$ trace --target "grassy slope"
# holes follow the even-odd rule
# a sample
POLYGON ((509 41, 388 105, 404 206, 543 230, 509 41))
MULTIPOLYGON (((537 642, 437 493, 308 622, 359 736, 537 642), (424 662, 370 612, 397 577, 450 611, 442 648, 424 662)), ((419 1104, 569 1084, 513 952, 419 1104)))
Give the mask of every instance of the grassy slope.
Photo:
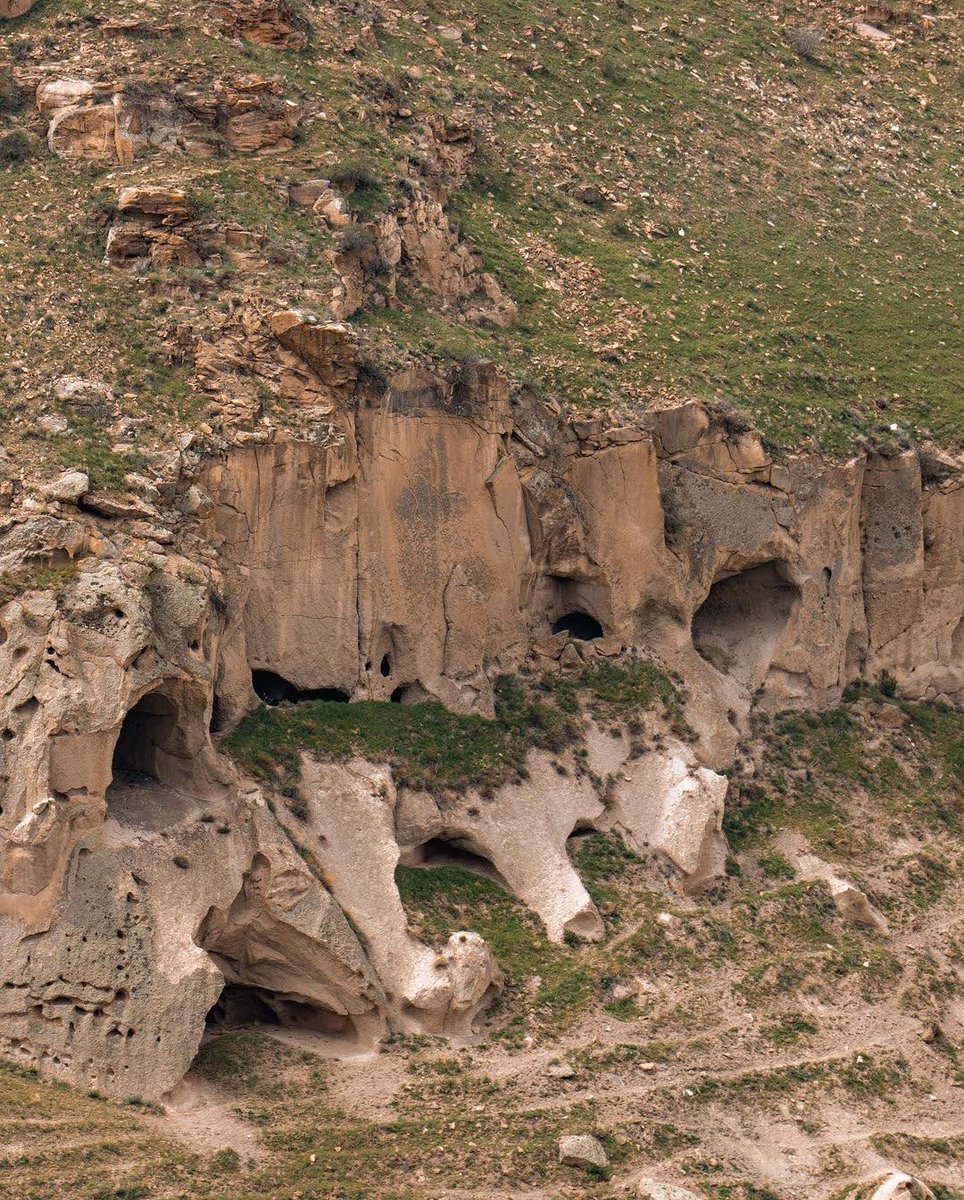
MULTIPOLYGON (((135 178, 192 181, 220 214, 308 248, 305 259, 258 273, 257 289, 282 300, 322 303, 324 234, 279 201, 279 185, 360 153, 390 185, 418 117, 430 111, 465 112, 482 132, 483 151, 470 185, 454 198, 450 210, 520 302, 520 321, 508 332, 456 324, 413 293, 405 311, 374 310, 357 319, 384 340, 449 356, 481 351, 576 406, 690 394, 738 402, 777 443, 795 444, 811 433, 838 450, 854 433, 892 422, 928 426, 952 443, 964 436, 960 359, 961 189, 960 25, 947 3, 893 27, 899 46, 887 53, 856 37, 847 24, 850 7, 822 0, 801 13, 798 4, 699 0, 546 5, 527 0, 403 4, 381 12, 375 43, 344 50, 360 29, 360 19, 327 9, 304 52, 250 49, 210 36, 174 4, 164 17, 184 20, 181 32, 160 41, 112 36, 71 14, 142 12, 139 0, 46 1, 3 33, 17 62, 112 76, 206 78, 255 70, 277 78, 316 115, 293 152, 285 158, 198 163, 158 156, 118 170, 76 167, 41 158, 0 170, 0 206, 25 220, 7 229, 3 250, 11 279, 4 315, 10 355, 3 374, 7 412, 29 424, 29 401, 44 394, 50 375, 95 368, 116 381, 129 409, 148 418, 158 432, 201 417, 185 368, 157 358, 158 335, 255 282, 225 274, 192 281, 193 297, 163 287, 132 305, 132 282, 101 267, 96 198, 135 178), (566 194, 572 180, 597 180, 619 204, 592 208, 566 194), (801 59, 791 45, 803 20, 825 33, 817 63, 801 59), (461 43, 438 37, 437 23, 463 30, 461 43), (414 118, 380 119, 385 106, 413 111, 414 118)), ((298 5, 310 19, 321 10, 304 0, 298 5)))

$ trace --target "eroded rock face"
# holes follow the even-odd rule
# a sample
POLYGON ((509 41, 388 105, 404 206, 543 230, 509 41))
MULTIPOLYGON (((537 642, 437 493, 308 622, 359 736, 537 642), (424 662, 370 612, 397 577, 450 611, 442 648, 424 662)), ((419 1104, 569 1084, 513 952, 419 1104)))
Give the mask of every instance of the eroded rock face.
POLYGON ((302 768, 302 793, 308 812, 303 822, 286 818, 290 834, 306 845, 304 825, 315 836, 310 841, 329 886, 353 925, 362 934, 377 973, 392 1001, 396 1017, 409 1028, 464 1037, 472 1032, 473 1021, 502 984, 501 974, 484 941, 476 934, 455 930, 440 955, 411 936, 394 877, 401 853, 393 831, 398 795, 389 769, 358 760, 345 764, 318 763, 305 756, 302 768))
POLYGON ((295 50, 303 49, 307 41, 305 32, 297 27, 290 7, 281 0, 255 0, 255 2, 227 3, 218 8, 217 14, 221 21, 224 32, 242 37, 256 45, 295 50))
MULTIPOLYGON (((964 487, 951 469, 924 480, 916 452, 833 463, 801 454, 776 464, 753 434, 735 435, 693 404, 626 421, 568 420, 505 382, 489 363, 466 363, 450 377, 416 360, 400 367, 380 390, 360 374, 353 335, 342 325, 251 305, 230 320, 241 414, 251 361, 303 401, 301 432, 262 425, 232 434, 211 454, 173 450, 168 475, 148 495, 96 496, 61 476, 11 494, 0 535, 0 782, 0 950, 13 986, 0 991, 2 1048, 54 1075, 117 1095, 159 1096, 186 1070, 208 1019, 247 1005, 348 1041, 371 1040, 390 1026, 467 1036, 501 983, 497 964, 474 934, 454 929, 446 945, 428 946, 411 935, 393 877, 398 863, 462 862, 500 882, 537 912, 553 939, 598 937, 602 923, 566 852, 568 838, 587 829, 616 832, 686 892, 710 887, 722 872, 724 776, 750 708, 831 705, 849 682, 890 672, 905 694, 958 702, 964 697, 964 487), (302 816, 278 806, 277 819, 218 752, 211 733, 230 728, 257 702, 251 672, 265 673, 283 689, 334 690, 353 699, 439 700, 457 711, 491 713, 497 671, 575 672, 624 652, 653 656, 685 681, 689 744, 657 722, 637 745, 612 730, 590 729, 584 770, 567 750, 562 776, 547 754, 531 754, 526 781, 446 801, 399 786, 388 767, 303 761, 302 816)), ((121 194, 119 238, 169 247, 194 220, 178 189, 132 188, 121 194)), ((60 382, 61 403, 98 422, 113 419, 114 397, 107 385, 70 376, 60 382)), ((224 343, 195 369, 229 380, 224 343)), ((839 900, 856 921, 869 917, 844 890, 839 900)))

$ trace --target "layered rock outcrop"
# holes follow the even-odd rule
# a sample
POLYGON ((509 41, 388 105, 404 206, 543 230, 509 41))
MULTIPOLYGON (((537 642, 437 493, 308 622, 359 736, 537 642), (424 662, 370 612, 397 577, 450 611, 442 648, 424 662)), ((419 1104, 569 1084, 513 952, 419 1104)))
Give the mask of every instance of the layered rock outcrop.
POLYGON ((297 103, 285 98, 277 84, 256 74, 228 80, 213 80, 209 87, 180 86, 139 88, 131 84, 73 78, 55 78, 42 81, 36 89, 36 107, 47 120, 47 140, 50 150, 61 159, 115 160, 130 164, 141 151, 163 151, 207 158, 224 151, 245 154, 278 153, 292 148, 292 136, 302 113, 297 103))
MULTIPOLYGON (((611 830, 658 863, 674 886, 698 890, 718 880, 726 848, 720 830, 727 766, 752 707, 828 706, 852 680, 890 674, 905 693, 959 703, 964 696, 963 486, 959 474, 924 475, 917 450, 834 462, 805 454, 774 462, 759 441, 694 404, 618 419, 571 420, 507 384, 488 363, 466 363, 450 378, 415 363, 396 372, 377 395, 357 371, 349 331, 286 319, 264 333, 325 398, 327 416, 301 435, 263 423, 222 443, 175 453, 150 505, 112 507, 80 490, 17 496, 0 532, 3 799, 0 817, 0 948, 10 984, 0 992, 2 1047, 50 1073, 119 1095, 161 1095, 186 1068, 209 1020, 253 1010, 350 1040, 373 1039, 390 1026, 465 1035, 500 983, 498 967, 477 937, 457 930, 446 946, 428 947, 411 936, 393 879, 396 865, 454 856, 511 888, 542 918, 552 938, 598 936, 602 924, 565 851, 576 830, 611 830), (386 766, 301 761, 302 821, 277 814, 217 751, 217 736, 257 703, 253 672, 294 697, 301 690, 404 703, 431 697, 460 712, 491 713, 496 671, 564 672, 623 653, 652 656, 684 682, 691 743, 655 724, 647 748, 593 727, 584 748, 591 770, 560 775, 539 751, 530 755, 528 780, 446 801, 400 785, 386 766)), ((149 214, 143 195, 129 211, 149 214)))

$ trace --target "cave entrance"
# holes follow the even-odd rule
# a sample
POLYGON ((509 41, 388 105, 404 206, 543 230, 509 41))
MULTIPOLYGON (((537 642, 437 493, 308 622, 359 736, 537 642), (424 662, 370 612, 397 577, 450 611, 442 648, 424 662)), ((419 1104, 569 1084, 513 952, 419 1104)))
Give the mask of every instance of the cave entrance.
POLYGON ((254 986, 226 983, 218 999, 206 1015, 206 1030, 214 1032, 256 1027, 269 1027, 295 1029, 332 1036, 354 1038, 355 1030, 351 1018, 299 997, 280 993, 254 986))
POLYGON ((297 703, 305 701, 318 701, 348 703, 350 699, 349 693, 341 689, 333 688, 301 689, 277 673, 268 670, 254 669, 251 676, 253 688, 260 699, 269 706, 276 706, 285 703, 297 703))
POLYGON ((177 728, 177 711, 171 700, 161 693, 152 693, 143 697, 127 714, 123 721, 113 754, 112 769, 115 779, 123 774, 136 773, 158 779, 158 751, 168 745, 177 728))
POLYGON ((564 633, 577 640, 590 641, 604 637, 604 630, 600 622, 594 617, 584 611, 574 610, 557 619, 551 628, 554 634, 564 633))
POLYGON ((125 717, 115 744, 112 759, 112 779, 106 793, 108 814, 122 824, 153 831, 163 829, 184 819, 193 807, 193 801, 170 785, 176 779, 178 766, 184 751, 177 707, 166 694, 155 692, 142 697, 129 711, 125 717))
POLYGON ((730 675, 751 691, 763 683, 779 640, 799 601, 799 589, 787 577, 785 564, 769 562, 719 579, 713 584, 705 601, 693 617, 692 630, 693 643, 698 653, 721 673, 730 675))
POLYGON ((429 869, 446 866, 457 866, 495 882, 511 894, 511 888, 489 858, 479 852, 479 848, 466 839, 458 837, 437 837, 429 840, 405 853, 400 860, 403 866, 429 869))

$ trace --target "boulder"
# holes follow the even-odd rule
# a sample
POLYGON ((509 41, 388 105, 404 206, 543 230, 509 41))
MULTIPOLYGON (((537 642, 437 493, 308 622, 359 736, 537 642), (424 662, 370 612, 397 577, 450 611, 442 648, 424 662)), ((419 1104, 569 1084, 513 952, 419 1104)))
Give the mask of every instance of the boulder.
POLYGON ((148 218, 152 224, 161 224, 167 226, 180 225, 192 215, 192 206, 186 193, 182 190, 159 186, 142 185, 125 187, 118 193, 117 204, 117 211, 131 217, 139 217, 148 218))
POLYGON ((63 108, 57 111, 48 127, 47 138, 50 151, 61 158, 74 159, 106 160, 118 158, 117 115, 113 102, 63 108))
POLYGON ((358 378, 357 346, 354 334, 349 326, 336 322, 317 322, 297 311, 289 310, 274 314, 269 321, 270 329, 281 344, 311 366, 326 385, 335 388, 351 387, 358 378))
POLYGON ((58 502, 74 504, 90 490, 90 480, 87 474, 79 470, 70 470, 60 475, 43 489, 45 495, 58 502))
POLYGON ((65 376, 57 379, 53 386, 54 397, 59 401, 81 411, 83 415, 88 415, 89 411, 100 409, 113 402, 113 389, 107 383, 75 376, 65 376))
POLYGON ((96 85, 86 80, 67 78, 61 78, 47 81, 39 85, 36 92, 36 104, 39 111, 47 114, 54 113, 66 108, 86 105, 93 102, 98 90, 96 85))
POLYGON ((918 1179, 901 1172, 893 1172, 880 1182, 870 1196, 870 1200, 934 1200, 934 1194, 928 1186, 918 1179))
POLYGON ((637 1181, 635 1188, 635 1196, 640 1200, 699 1200, 696 1194, 688 1189, 678 1185, 661 1181, 646 1176, 637 1181))
POLYGON ((609 1161, 605 1149, 597 1138, 591 1135, 579 1134, 563 1136, 559 1141, 558 1150, 560 1164, 587 1168, 605 1168, 609 1161))
POLYGON ((682 890, 690 894, 699 892, 723 876, 726 854, 726 843, 722 831, 724 800, 728 785, 725 777, 693 762, 685 748, 679 744, 665 752, 656 752, 624 765, 615 783, 609 811, 610 826, 620 833, 635 852, 654 851, 665 859, 678 874, 682 890))

